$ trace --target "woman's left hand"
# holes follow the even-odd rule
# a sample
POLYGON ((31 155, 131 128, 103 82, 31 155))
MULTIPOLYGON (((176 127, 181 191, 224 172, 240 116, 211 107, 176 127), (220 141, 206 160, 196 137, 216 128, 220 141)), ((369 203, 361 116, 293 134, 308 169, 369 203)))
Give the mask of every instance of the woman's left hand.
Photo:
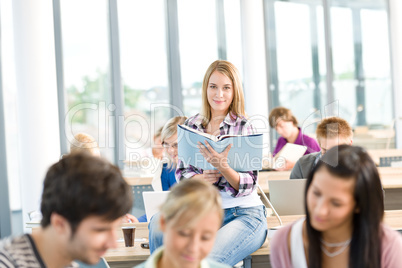
POLYGON ((210 145, 206 140, 204 146, 202 143, 198 142, 198 147, 200 151, 203 156, 207 161, 209 163, 213 166, 219 170, 228 168, 229 166, 227 160, 228 153, 232 146, 230 143, 222 153, 217 153, 210 145))

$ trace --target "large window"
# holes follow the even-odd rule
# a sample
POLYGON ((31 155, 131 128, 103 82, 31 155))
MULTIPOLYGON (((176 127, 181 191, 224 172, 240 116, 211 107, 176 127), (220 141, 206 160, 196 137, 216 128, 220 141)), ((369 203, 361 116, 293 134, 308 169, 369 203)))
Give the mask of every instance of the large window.
MULTIPOLYGON (((299 120, 300 124, 304 124, 318 115, 322 117, 337 115, 347 120, 355 130, 355 144, 361 145, 367 148, 377 148, 394 147, 392 88, 390 72, 390 61, 388 24, 385 0, 361 1, 329 1, 327 6, 323 6, 323 1, 309 0, 286 1, 266 0, 268 22, 266 26, 268 38, 268 49, 270 57, 270 96, 274 107, 283 106, 290 108, 299 120), (328 106, 333 107, 328 115, 326 110, 328 106), (324 12, 326 7, 328 12, 324 12)), ((315 126, 303 131, 310 133, 314 131, 315 126)), ((276 145, 273 139, 272 146, 276 145)))
POLYGON ((138 159, 140 155, 144 155, 144 149, 151 146, 152 138, 154 131, 163 126, 170 117, 171 113, 170 109, 165 106, 170 103, 170 90, 168 84, 166 41, 165 12, 164 0, 137 1, 127 0, 118 0, 118 6, 120 41, 121 69, 124 92, 125 130, 126 160, 133 160, 138 159))
POLYGON ((108 0, 90 0, 86 1, 72 0, 60 0, 64 73, 64 80, 67 96, 68 113, 65 117, 68 121, 65 135, 69 141, 74 135, 80 132, 88 133, 98 141, 102 155, 112 160, 114 159, 114 122, 111 115, 114 109, 111 103, 110 61, 108 11, 108 0))
POLYGON ((179 37, 180 43, 180 55, 182 75, 182 88, 184 112, 186 115, 190 116, 200 112, 201 106, 201 89, 203 77, 208 66, 214 61, 218 59, 216 20, 216 11, 215 0, 206 0, 202 1, 194 0, 178 0, 179 37))

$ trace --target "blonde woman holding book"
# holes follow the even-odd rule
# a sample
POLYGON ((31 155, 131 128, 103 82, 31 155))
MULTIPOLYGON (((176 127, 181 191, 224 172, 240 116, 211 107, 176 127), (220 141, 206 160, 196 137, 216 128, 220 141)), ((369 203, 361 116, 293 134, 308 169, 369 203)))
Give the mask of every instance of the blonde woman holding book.
MULTIPOLYGON (((223 223, 218 232, 216 241, 209 257, 219 262, 233 266, 261 247, 265 240, 267 232, 267 224, 265 210, 256 190, 257 180, 257 171, 237 172, 228 166, 227 157, 231 144, 221 153, 214 151, 207 141, 204 145, 198 144, 201 153, 208 162, 214 166, 215 170, 204 170, 191 166, 185 167, 180 159, 176 171, 176 177, 178 181, 189 179, 198 179, 206 181, 214 185, 220 192, 224 214, 223 223)), ((246 119, 244 105, 244 96, 239 72, 233 64, 227 61, 217 60, 210 65, 205 74, 202 87, 202 112, 189 118, 184 124, 199 131, 217 136, 230 134, 235 135, 247 135, 254 134, 255 130, 251 123, 246 119)))

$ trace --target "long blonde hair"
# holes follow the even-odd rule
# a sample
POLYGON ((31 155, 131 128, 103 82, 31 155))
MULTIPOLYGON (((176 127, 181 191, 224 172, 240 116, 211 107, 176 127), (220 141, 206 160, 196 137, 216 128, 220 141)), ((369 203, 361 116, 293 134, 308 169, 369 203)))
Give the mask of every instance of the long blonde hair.
POLYGON ((164 203, 161 208, 161 214, 164 218, 166 222, 171 222, 174 226, 179 224, 185 227, 191 227, 210 212, 216 211, 221 222, 223 218, 223 213, 220 195, 216 187, 211 184, 201 180, 193 179, 188 179, 180 182, 172 187, 166 201, 164 203))
POLYGON ((244 101, 244 96, 242 84, 239 72, 235 66, 231 63, 227 61, 221 60, 217 60, 208 67, 203 80, 202 89, 202 110, 201 115, 203 116, 203 120, 202 124, 205 128, 207 124, 208 124, 212 117, 210 104, 208 103, 207 92, 209 81, 211 76, 214 71, 217 71, 222 74, 229 78, 232 82, 233 88, 233 98, 232 102, 229 107, 229 112, 232 117, 239 116, 245 116, 244 101))

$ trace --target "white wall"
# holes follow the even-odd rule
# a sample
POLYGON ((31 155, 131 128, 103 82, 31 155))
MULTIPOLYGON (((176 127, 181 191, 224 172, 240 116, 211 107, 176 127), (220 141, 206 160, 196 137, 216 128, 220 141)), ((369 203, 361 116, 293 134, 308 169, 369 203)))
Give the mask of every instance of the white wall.
POLYGON ((19 133, 19 142, 21 194, 23 217, 24 222, 28 221, 27 212, 39 209, 43 178, 49 166, 58 160, 60 155, 60 145, 58 119, 56 75, 55 67, 52 0, 39 0, 35 1, 13 0, 14 45, 17 88, 17 117, 19 133))

